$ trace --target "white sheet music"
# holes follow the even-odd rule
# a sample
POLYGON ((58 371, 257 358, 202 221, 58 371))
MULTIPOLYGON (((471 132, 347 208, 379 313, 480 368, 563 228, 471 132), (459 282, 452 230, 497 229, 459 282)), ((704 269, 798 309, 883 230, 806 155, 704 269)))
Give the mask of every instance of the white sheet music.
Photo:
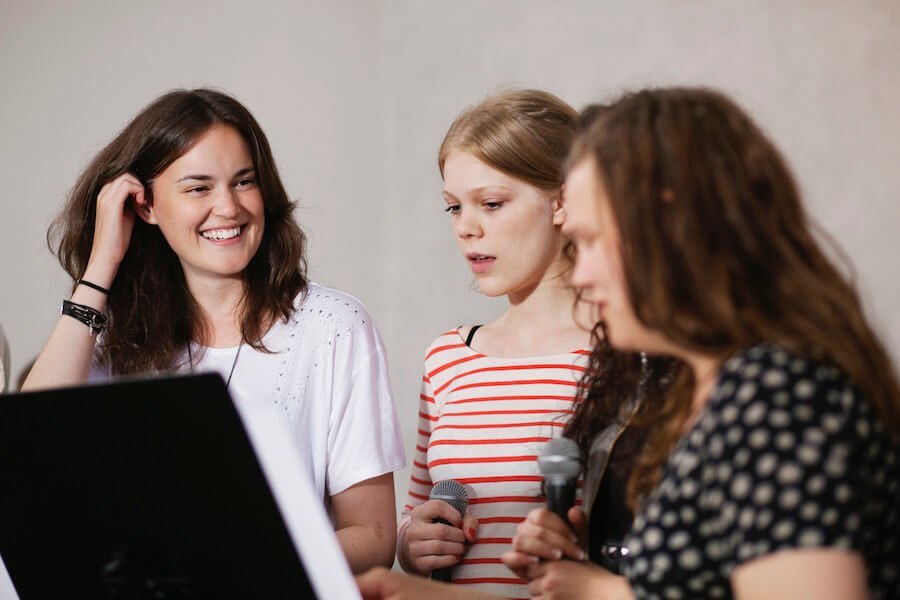
POLYGON ((243 407, 237 402, 237 408, 289 533, 319 600, 360 600, 361 597, 324 507, 322 499, 315 496, 286 430, 278 418, 273 405, 243 407))

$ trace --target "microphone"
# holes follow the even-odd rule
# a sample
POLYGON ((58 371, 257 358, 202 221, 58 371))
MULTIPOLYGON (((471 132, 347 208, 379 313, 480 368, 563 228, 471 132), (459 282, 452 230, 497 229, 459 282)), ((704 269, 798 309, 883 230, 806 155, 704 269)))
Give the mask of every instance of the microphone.
MULTIPOLYGON (((449 479, 437 482, 433 487, 429 495, 429 500, 441 500, 451 505, 461 516, 465 514, 467 509, 469 496, 465 486, 456 480, 449 479)), ((452 566, 435 569, 431 574, 431 579, 436 581, 447 582, 451 582, 452 566)), ((452 525, 443 518, 435 518, 432 522, 448 525, 452 525)))
POLYGON ((571 525, 567 517, 567 512, 575 503, 576 484, 578 476, 582 470, 579 450, 576 442, 568 438, 561 437, 552 439, 545 444, 538 457, 538 467, 544 478, 544 490, 548 509, 562 518, 567 525, 571 525))

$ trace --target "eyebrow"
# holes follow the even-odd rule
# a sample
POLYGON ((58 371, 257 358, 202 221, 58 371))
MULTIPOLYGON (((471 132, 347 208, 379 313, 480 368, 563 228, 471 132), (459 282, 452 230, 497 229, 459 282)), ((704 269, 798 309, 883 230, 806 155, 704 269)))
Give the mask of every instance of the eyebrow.
MULTIPOLYGON (((466 193, 468 195, 473 195, 495 190, 507 192, 511 192, 514 190, 509 187, 501 185, 490 185, 474 188, 466 193)), ((441 191, 443 196, 448 196, 453 199, 457 200, 456 196, 449 191, 445 189, 441 191)))
MULTIPOLYGON (((213 176, 201 174, 190 174, 182 177, 177 180, 176 183, 180 183, 188 180, 205 181, 210 181, 214 179, 213 176)), ((245 167, 237 171, 232 177, 233 178, 239 177, 255 171, 254 167, 245 167)))

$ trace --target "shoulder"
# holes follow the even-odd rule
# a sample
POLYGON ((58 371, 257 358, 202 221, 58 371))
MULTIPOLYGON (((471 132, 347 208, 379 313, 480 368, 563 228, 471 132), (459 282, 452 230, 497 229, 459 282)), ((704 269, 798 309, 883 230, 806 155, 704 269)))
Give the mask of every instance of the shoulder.
POLYGON ((464 342, 462 335, 463 330, 462 326, 457 328, 449 329, 438 335, 425 350, 424 360, 426 364, 435 363, 443 363, 463 355, 470 354, 471 350, 464 342))
POLYGON ((371 316, 363 303, 348 293, 310 282, 305 290, 296 297, 294 302, 296 318, 314 323, 354 328, 371 326, 371 316))

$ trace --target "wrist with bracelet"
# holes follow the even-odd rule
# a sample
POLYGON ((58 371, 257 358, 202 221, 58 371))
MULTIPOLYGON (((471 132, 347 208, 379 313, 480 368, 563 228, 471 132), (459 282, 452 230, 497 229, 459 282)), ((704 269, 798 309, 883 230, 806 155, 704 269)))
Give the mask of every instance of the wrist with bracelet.
POLYGON ((107 321, 107 316, 91 307, 73 302, 69 300, 63 300, 61 311, 61 315, 69 316, 84 324, 88 327, 91 336, 97 335, 101 333, 105 330, 107 321))

